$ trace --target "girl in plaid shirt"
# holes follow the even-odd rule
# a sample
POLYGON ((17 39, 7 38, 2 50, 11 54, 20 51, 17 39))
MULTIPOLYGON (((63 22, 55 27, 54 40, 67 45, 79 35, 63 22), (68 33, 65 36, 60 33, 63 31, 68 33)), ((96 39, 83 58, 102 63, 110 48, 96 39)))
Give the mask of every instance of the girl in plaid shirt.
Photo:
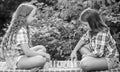
POLYGON ((116 43, 112 36, 111 35, 109 29, 106 24, 105 24, 101 18, 101 17, 97 11, 93 9, 87 8, 89 9, 84 10, 81 14, 80 21, 81 19, 82 23, 84 23, 88 25, 89 29, 83 36, 78 43, 71 54, 71 59, 77 58, 76 55, 76 54, 79 49, 82 56, 81 64, 81 68, 86 71, 99 70, 103 70, 110 69, 118 67, 119 61, 119 55, 118 51, 116 47, 116 43))
MULTIPOLYGON (((37 8, 34 6, 32 2, 27 2, 29 3, 23 3, 19 5, 17 9, 13 15, 11 23, 7 31, 1 44, 2 47, 4 51, 4 55, 6 55, 5 53, 9 51, 13 52, 13 51, 15 52, 13 57, 14 57, 14 60, 15 64, 12 68, 29 69, 37 67, 42 67, 46 62, 50 60, 50 56, 47 52, 46 54, 46 48, 44 46, 40 45, 33 47, 31 47, 30 42, 30 35, 29 37, 30 33, 28 32, 30 32, 28 27, 33 24, 31 23, 35 20, 36 20, 35 16, 37 8)), ((6 59, 6 56, 5 57, 6 59)))

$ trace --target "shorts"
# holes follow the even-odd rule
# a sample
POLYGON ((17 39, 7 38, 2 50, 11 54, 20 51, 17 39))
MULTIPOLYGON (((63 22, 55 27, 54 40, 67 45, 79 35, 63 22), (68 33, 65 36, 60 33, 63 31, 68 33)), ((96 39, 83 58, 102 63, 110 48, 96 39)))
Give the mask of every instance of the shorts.
POLYGON ((113 69, 118 67, 119 65, 119 58, 104 58, 107 60, 108 68, 109 69, 113 69))
POLYGON ((19 56, 15 58, 15 62, 14 69, 17 69, 17 65, 19 61, 23 56, 21 56, 23 55, 19 56))
POLYGON ((22 56, 12 57, 6 57, 6 62, 8 70, 9 69, 16 69, 17 67, 18 61, 24 56, 20 55, 22 56))

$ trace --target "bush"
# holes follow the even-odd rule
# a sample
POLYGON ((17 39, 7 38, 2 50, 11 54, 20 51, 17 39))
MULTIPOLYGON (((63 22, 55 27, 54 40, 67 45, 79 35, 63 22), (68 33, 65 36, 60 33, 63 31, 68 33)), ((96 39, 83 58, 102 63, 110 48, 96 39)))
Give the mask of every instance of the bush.
MULTIPOLYGON (((80 5, 81 7, 82 5, 81 6, 79 2, 79 5, 73 2, 69 2, 69 1, 65 0, 67 1, 67 4, 65 4, 65 5, 60 2, 58 2, 58 4, 54 6, 49 6, 45 4, 42 5, 39 9, 37 13, 38 20, 37 23, 38 27, 37 25, 37 31, 33 34, 32 38, 32 42, 33 46, 40 45, 38 44, 44 45, 47 49, 48 52, 51 56, 52 60, 67 60, 71 58, 69 57, 71 53, 71 52, 74 48, 77 43, 82 35, 84 34, 87 28, 86 27, 86 26, 81 24, 78 19, 79 17, 79 15, 81 11, 82 7, 81 8, 77 7, 80 5), (67 7, 68 2, 70 3, 69 4, 67 7), (61 6, 63 7, 61 10, 61 6)), ((80 58, 80 55, 79 56, 80 58)))

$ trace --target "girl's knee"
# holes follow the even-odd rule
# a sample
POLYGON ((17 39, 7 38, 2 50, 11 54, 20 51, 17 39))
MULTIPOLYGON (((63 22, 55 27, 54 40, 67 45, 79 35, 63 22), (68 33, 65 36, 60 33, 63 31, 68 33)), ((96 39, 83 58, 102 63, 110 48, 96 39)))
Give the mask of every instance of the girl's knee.
POLYGON ((37 67, 43 67, 44 66, 46 62, 46 58, 42 57, 44 56, 37 55, 39 56, 30 57, 26 57, 21 59, 17 64, 17 68, 24 69, 29 69, 37 67))
POLYGON ((83 70, 87 71, 91 70, 90 67, 91 67, 89 63, 85 60, 81 60, 80 65, 83 70))
POLYGON ((46 58, 42 56, 36 56, 36 64, 40 65, 44 65, 46 62, 46 58))
POLYGON ((89 71, 90 70, 88 65, 85 63, 84 62, 81 66, 82 69, 86 71, 89 71))
POLYGON ((39 46, 35 46, 41 50, 41 51, 46 52, 46 48, 42 45, 37 45, 39 46))

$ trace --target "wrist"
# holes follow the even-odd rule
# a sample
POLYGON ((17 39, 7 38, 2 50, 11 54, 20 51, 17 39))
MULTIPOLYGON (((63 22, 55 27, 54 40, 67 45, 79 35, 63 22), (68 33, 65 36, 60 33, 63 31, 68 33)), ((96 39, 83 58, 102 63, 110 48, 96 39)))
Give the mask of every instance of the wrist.
POLYGON ((87 55, 92 57, 96 57, 96 55, 92 53, 88 54, 87 55))

